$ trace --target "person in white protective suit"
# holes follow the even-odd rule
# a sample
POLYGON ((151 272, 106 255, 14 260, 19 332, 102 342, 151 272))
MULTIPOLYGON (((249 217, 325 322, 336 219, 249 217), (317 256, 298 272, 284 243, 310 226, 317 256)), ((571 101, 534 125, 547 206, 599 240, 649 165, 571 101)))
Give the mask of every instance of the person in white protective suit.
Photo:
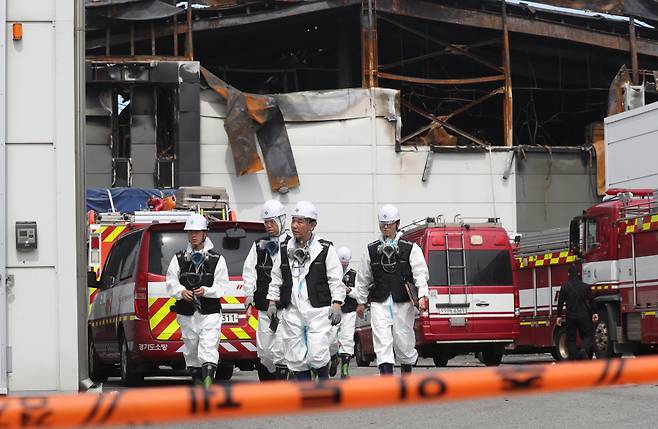
POLYGON ((177 313, 177 320, 181 328, 184 345, 184 359, 194 382, 208 388, 213 384, 219 357, 218 347, 220 342, 221 318, 221 305, 219 299, 229 285, 228 269, 224 257, 213 250, 213 244, 207 236, 208 224, 205 216, 195 213, 188 218, 184 228, 188 234, 188 248, 174 255, 168 268, 166 278, 166 288, 169 295, 177 300, 173 310, 177 313))
POLYGON ((270 282, 273 263, 279 256, 281 243, 288 242, 289 236, 284 232, 285 220, 286 216, 284 207, 278 200, 269 200, 263 204, 261 214, 268 236, 256 241, 251 248, 243 267, 243 277, 246 299, 247 317, 251 317, 254 306, 258 310, 257 351, 260 362, 258 368, 259 377, 260 381, 288 378, 288 369, 285 362, 280 330, 274 331, 276 319, 274 324, 267 314, 269 304, 267 297, 270 282))
POLYGON ((298 380, 311 380, 311 370, 315 371, 320 379, 328 379, 330 356, 331 327, 341 322, 341 308, 347 291, 342 281, 342 267, 332 243, 317 236, 314 232, 318 217, 317 211, 314 205, 307 201, 301 201, 296 204, 292 214, 291 228, 293 237, 286 243, 281 245, 280 257, 275 260, 271 275, 272 279, 267 297, 269 301, 268 315, 271 319, 277 315, 277 307, 282 309, 281 320, 278 328, 281 332, 287 365, 298 380))
POLYGON ((379 227, 382 235, 379 240, 369 244, 362 257, 361 265, 356 278, 357 300, 359 304, 357 310, 358 317, 363 317, 366 302, 370 301, 373 344, 379 370, 382 375, 392 374, 396 356, 400 363, 402 374, 410 373, 418 357, 415 347, 414 323, 416 312, 415 303, 422 312, 428 308, 428 268, 422 252, 418 245, 402 239, 399 230, 400 215, 397 208, 388 204, 382 207, 378 215, 379 227))
POLYGON ((352 255, 351 250, 346 247, 341 247, 336 250, 343 269, 343 283, 345 284, 347 296, 346 295, 345 302, 341 308, 343 315, 340 324, 336 326, 332 329, 331 362, 329 374, 332 377, 336 375, 339 364, 341 379, 349 377, 349 365, 351 358, 354 353, 354 336, 356 319, 357 295, 355 287, 355 280, 357 272, 349 267, 352 255))

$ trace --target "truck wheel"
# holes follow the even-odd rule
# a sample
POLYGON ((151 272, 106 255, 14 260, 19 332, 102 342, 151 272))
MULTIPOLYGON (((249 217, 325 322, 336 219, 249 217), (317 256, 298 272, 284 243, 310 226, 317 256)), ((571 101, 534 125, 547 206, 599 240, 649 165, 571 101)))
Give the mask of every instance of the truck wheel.
POLYGON ((595 353, 597 358, 602 359, 619 357, 622 355, 614 352, 614 345, 611 336, 612 330, 616 328, 611 315, 606 311, 599 313, 599 320, 594 329, 593 341, 595 353))
POLYGON ((104 364, 102 362, 97 355, 93 341, 90 336, 88 343, 88 366, 89 378, 94 382, 99 383, 106 382, 109 376, 109 372, 107 366, 104 364))
POLYGON ((234 370, 234 365, 230 364, 224 365, 225 364, 221 364, 217 367, 215 379, 217 380, 226 381, 230 380, 232 378, 234 370))
POLYGON ((504 351, 498 348, 492 348, 482 352, 483 362, 486 366, 499 366, 502 360, 503 355, 504 351))
POLYGON ((143 381, 144 375, 135 371, 134 366, 130 358, 128 348, 127 342, 126 338, 122 334, 121 338, 120 355, 120 375, 123 382, 127 386, 131 387, 140 385, 143 381))
POLYGON ((553 346, 551 350, 551 354, 554 359, 559 362, 568 359, 568 349, 566 339, 566 329, 562 328, 558 328, 555 333, 553 337, 553 346))
POLYGON ((371 361, 366 358, 363 351, 363 348, 360 341, 358 337, 356 337, 355 342, 355 359, 358 367, 367 367, 370 365, 371 361))
POLYGON ((434 356, 433 357, 434 365, 437 367, 446 367, 448 363, 449 359, 447 357, 440 355, 436 355, 434 356))

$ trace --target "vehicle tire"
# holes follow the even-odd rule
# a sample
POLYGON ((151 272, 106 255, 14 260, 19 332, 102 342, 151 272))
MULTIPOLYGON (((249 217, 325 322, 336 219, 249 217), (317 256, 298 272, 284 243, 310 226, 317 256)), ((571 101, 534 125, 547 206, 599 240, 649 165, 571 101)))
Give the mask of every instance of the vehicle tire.
POLYGON ((483 352, 481 351, 479 351, 474 353, 474 357, 481 363, 484 364, 483 352))
MULTIPOLYGON (((231 379, 233 375, 234 369, 234 365, 230 364, 224 365, 225 364, 221 364, 217 366, 215 377, 216 380, 225 381, 227 381, 231 379)), ((259 380, 260 378, 260 370, 259 372, 259 380)))
POLYGON ((128 347, 126 338, 122 334, 121 338, 120 353, 120 376, 124 385, 131 387, 140 385, 143 381, 144 376, 136 371, 129 355, 128 347))
POLYGON ((500 366, 501 362, 505 351, 498 348, 492 348, 482 352, 483 363, 488 367, 493 366, 500 366))
POLYGON ((95 347, 93 341, 90 336, 88 343, 88 367, 89 377, 93 382, 98 383, 106 382, 109 376, 109 370, 107 366, 101 361, 96 352, 95 347))
POLYGON ((356 337, 355 340, 355 360, 357 364, 358 367, 367 367, 371 364, 371 360, 369 360, 365 357, 363 352, 363 348, 360 341, 358 337, 356 337))
POLYGON ((622 355, 614 352, 613 341, 611 337, 612 329, 616 329, 614 322, 613 316, 609 314, 606 309, 599 314, 599 320, 594 328, 593 341, 595 354, 598 359, 605 359, 619 357, 622 355))
POLYGON ((433 360, 435 367, 446 367, 448 363, 449 359, 449 358, 446 357, 441 355, 435 355, 434 357, 433 355, 433 360))
POLYGON ((551 354, 553 358, 557 361, 563 361, 568 359, 568 349, 566 339, 566 329, 562 328, 558 328, 555 332, 553 338, 553 346, 551 350, 551 354))

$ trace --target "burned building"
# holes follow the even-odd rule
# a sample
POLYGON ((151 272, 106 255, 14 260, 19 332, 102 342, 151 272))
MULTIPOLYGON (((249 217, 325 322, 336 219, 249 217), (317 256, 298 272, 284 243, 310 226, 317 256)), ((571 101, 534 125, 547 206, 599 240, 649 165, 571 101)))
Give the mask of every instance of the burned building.
MULTIPOLYGON (((602 118, 631 105, 655 100, 658 59, 658 4, 650 0, 547 0, 543 2, 472 0, 198 0, 191 3, 165 0, 87 0, 88 109, 88 181, 95 186, 127 185, 132 178, 132 186, 175 186, 201 184, 199 139, 203 141, 203 122, 194 132, 188 129, 201 115, 194 105, 194 85, 207 88, 207 80, 201 75, 164 82, 159 71, 165 65, 180 74, 185 61, 193 61, 231 87, 247 94, 245 109, 276 102, 276 97, 258 99, 260 95, 353 88, 382 88, 398 90, 399 131, 393 148, 394 152, 422 152, 430 167, 432 153, 509 151, 515 160, 510 164, 518 175, 516 205, 534 207, 518 218, 536 217, 540 206, 546 208, 551 201, 559 202, 560 188, 576 177, 584 183, 574 201, 586 205, 597 198, 596 172, 602 173, 602 118), (129 161, 133 174, 124 175, 129 161)), ((414 171, 420 181, 427 178, 424 171, 414 171)), ((531 223, 519 229, 532 230, 540 226, 531 223)), ((234 158, 237 138, 230 137, 234 158)))

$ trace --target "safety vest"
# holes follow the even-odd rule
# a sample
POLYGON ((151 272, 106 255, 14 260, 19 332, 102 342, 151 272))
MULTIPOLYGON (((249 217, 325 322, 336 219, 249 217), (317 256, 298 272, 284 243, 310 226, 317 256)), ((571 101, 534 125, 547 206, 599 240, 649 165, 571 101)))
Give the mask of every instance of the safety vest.
MULTIPOLYGON (((214 272, 220 258, 219 254, 211 249, 206 252, 207 257, 202 266, 200 280, 198 284, 190 284, 190 278, 185 274, 195 272, 194 265, 185 255, 184 251, 177 253, 176 256, 180 268, 179 281, 186 289, 191 290, 202 286, 211 287, 214 282, 214 272)), ((221 304, 219 298, 214 298, 198 297, 201 304, 200 314, 212 314, 221 312, 221 304)), ((193 315, 196 310, 193 302, 187 301, 182 299, 175 302, 174 310, 177 314, 189 316, 193 315)))
MULTIPOLYGON (((319 238, 318 242, 322 245, 323 249, 311 263, 308 272, 305 277, 306 286, 310 303, 315 308, 325 307, 331 305, 331 292, 329 286, 326 270, 326 259, 329 247, 333 243, 319 238)), ((281 261, 281 271, 283 283, 280 290, 280 299, 276 306, 279 308, 286 308, 290 305, 293 285, 292 274, 287 251, 288 242, 286 241, 281 247, 280 251, 281 261)))
MULTIPOLYGON (((355 285, 355 281, 357 273, 355 270, 350 268, 343 276, 343 283, 349 288, 354 289, 355 285)), ((356 300, 346 295, 345 301, 341 309, 343 313, 347 313, 354 312, 358 304, 356 300)))
POLYGON ((368 249, 372 274, 374 281, 374 285, 371 290, 369 296, 370 301, 375 302, 383 302, 391 295, 394 302, 409 302, 410 298, 405 287, 406 281, 414 285, 414 281, 409 260, 413 243, 400 239, 397 244, 398 250, 395 256, 395 267, 387 272, 382 265, 382 254, 377 251, 381 243, 379 240, 369 244, 368 249))
MULTIPOLYGON (((256 285, 256 289, 254 293, 254 299, 256 308, 260 311, 267 311, 269 303, 267 299, 267 296, 271 279, 271 272, 273 264, 272 258, 267 250, 267 249, 259 247, 259 242, 262 240, 269 240, 270 236, 255 242, 257 258, 256 267, 257 276, 256 285)), ((283 243, 287 243, 290 237, 287 237, 283 243)))

